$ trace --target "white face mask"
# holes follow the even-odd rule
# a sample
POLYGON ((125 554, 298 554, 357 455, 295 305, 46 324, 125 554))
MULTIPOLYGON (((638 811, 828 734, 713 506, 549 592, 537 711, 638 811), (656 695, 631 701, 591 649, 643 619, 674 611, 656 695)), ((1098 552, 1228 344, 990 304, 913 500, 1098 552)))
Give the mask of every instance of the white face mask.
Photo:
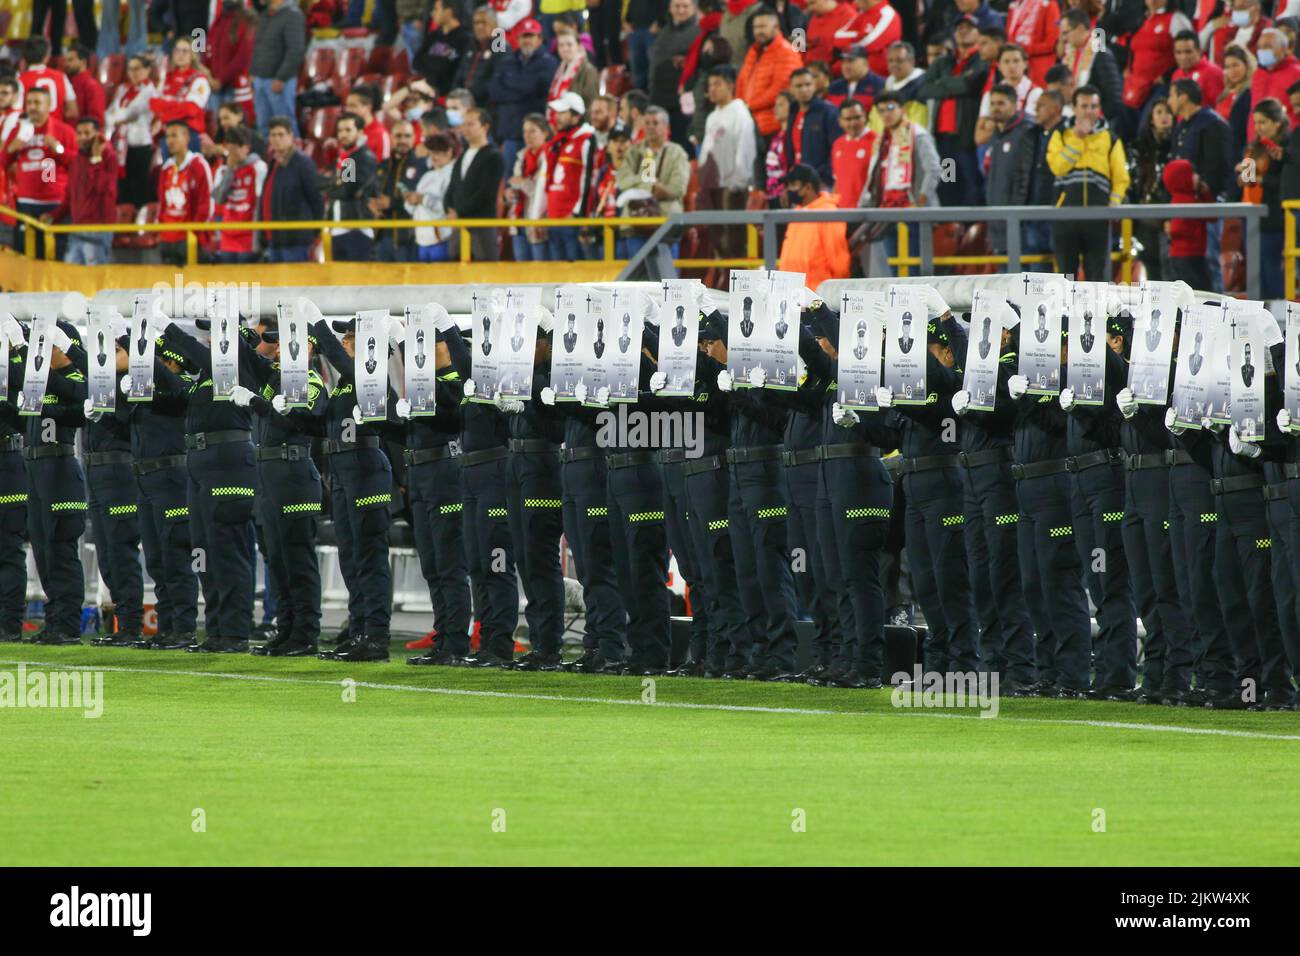
POLYGON ((449 109, 445 111, 449 127, 459 127, 463 121, 463 113, 459 110, 449 109))
POLYGON ((1248 25, 1250 21, 1250 11, 1233 10, 1231 14, 1230 21, 1234 26, 1240 27, 1244 27, 1248 25))

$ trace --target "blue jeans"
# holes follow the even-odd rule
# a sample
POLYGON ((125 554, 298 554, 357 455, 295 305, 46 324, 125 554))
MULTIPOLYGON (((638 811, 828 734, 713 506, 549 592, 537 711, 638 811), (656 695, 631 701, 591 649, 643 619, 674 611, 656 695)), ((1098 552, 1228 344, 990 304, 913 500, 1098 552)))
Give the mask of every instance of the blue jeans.
POLYGON ((1261 298, 1265 300, 1282 298, 1284 294, 1284 270, 1282 258, 1284 243, 1284 232, 1280 230, 1261 230, 1260 252, 1261 256, 1260 271, 1261 298))
POLYGON ((577 227, 553 227, 548 230, 548 238, 547 243, 550 260, 572 262, 581 260, 581 254, 577 227))
POLYGON ((655 36, 649 29, 634 29, 627 38, 628 50, 628 65, 634 88, 644 90, 649 89, 649 78, 650 56, 654 44, 655 36))
POLYGON ((515 262, 540 261, 548 261, 548 246, 547 242, 535 243, 530 242, 522 232, 511 236, 515 262))
POLYGON ((345 28, 348 27, 357 27, 362 25, 366 5, 365 0, 349 0, 344 20, 341 26, 345 28))
POLYGON ((524 145, 522 139, 506 139, 502 141, 501 146, 503 161, 503 168, 507 177, 513 175, 514 163, 517 155, 524 145))
POLYGON ((424 33, 425 25, 417 21, 406 21, 402 24, 400 33, 401 39, 407 50, 409 57, 413 60, 420 47, 424 33))
MULTIPOLYGON (((1021 248, 1022 254, 1045 254, 1050 257, 1053 251, 1051 227, 1049 223, 1043 222, 1026 222, 1022 224, 1021 241, 1021 248)), ((1052 268, 1051 260, 1041 264, 1026 264, 1024 271, 1049 272, 1052 268)), ((1008 263, 1007 271, 1015 271, 1014 263, 1008 263)))
POLYGON ((400 244, 394 242, 394 232, 385 229, 380 235, 375 245, 375 260, 382 262, 412 262, 417 261, 416 247, 413 241, 400 244))
POLYGON ((72 234, 69 238, 68 246, 64 261, 71 264, 88 265, 104 265, 110 262, 113 235, 106 233, 88 233, 86 234, 72 234))
MULTIPOLYGON (((96 51, 97 57, 102 58, 123 52, 120 39, 119 2, 106 2, 102 4, 100 31, 96 51)), ((147 45, 147 5, 145 0, 129 0, 128 31, 125 54, 128 58, 144 51, 147 45)))
POLYGON ((290 245, 286 246, 272 246, 267 251, 267 263, 304 263, 309 261, 310 245, 290 245))
POLYGON ((1211 287, 1208 291, 1221 292, 1224 288, 1221 259, 1220 255, 1221 251, 1223 224, 1223 220, 1209 220, 1207 224, 1207 248, 1206 259, 1211 283, 1211 287))
POLYGON ((448 241, 418 246, 418 260, 423 263, 447 262, 451 260, 450 245, 448 241))
POLYGON ((296 115, 295 103, 297 82, 296 77, 285 81, 282 92, 277 93, 272 89, 273 77, 252 77, 257 126, 258 132, 265 136, 270 118, 284 116, 290 120, 295 138, 300 135, 296 115))

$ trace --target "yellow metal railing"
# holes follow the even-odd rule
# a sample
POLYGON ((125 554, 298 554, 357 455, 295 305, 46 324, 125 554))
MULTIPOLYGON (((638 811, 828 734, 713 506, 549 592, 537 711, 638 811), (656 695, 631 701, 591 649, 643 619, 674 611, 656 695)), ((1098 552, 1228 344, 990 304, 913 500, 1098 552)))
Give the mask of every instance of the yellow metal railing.
MULTIPOLYGON (((619 231, 631 228, 654 229, 667 221, 666 217, 538 219, 523 220, 500 218, 429 220, 352 220, 273 222, 191 222, 87 224, 49 224, 0 204, 0 213, 25 225, 24 254, 34 258, 40 240, 46 260, 54 260, 57 235, 99 233, 124 234, 181 233, 185 235, 187 266, 198 263, 198 233, 229 231, 308 231, 320 233, 324 262, 333 262, 332 231, 340 229, 410 230, 416 228, 455 229, 459 235, 459 256, 462 263, 471 262, 470 229, 574 227, 598 228, 602 234, 602 261, 610 263, 622 261, 614 258, 619 231)), ((740 268, 762 267, 762 260, 758 253, 758 226, 748 225, 747 257, 739 259, 676 260, 677 266, 687 268, 735 267, 740 268)))
POLYGON ((1281 205, 1284 211, 1284 245, 1282 255, 1284 271, 1284 296, 1289 301, 1295 300, 1297 283, 1296 276, 1296 258, 1300 256, 1300 250, 1297 250, 1295 212, 1300 211, 1300 200, 1284 200, 1281 205))
MULTIPOLYGON (((934 267, 970 265, 1009 265, 1009 256, 1004 254, 960 255, 933 256, 931 262, 934 267)), ((1121 221, 1121 250, 1111 253, 1111 260, 1121 262, 1122 281, 1128 283, 1132 281, 1132 264, 1135 258, 1132 252, 1133 227, 1130 218, 1121 221)), ((887 264, 897 267, 899 277, 907 277, 911 267, 922 266, 922 259, 918 256, 900 254, 886 259, 887 264)), ((1019 261, 1023 264, 1040 264, 1054 262, 1053 254, 1022 254, 1019 261)), ((898 249, 903 250, 908 248, 908 226, 901 221, 898 225, 898 249)), ((1294 204, 1300 209, 1300 200, 1294 204)))

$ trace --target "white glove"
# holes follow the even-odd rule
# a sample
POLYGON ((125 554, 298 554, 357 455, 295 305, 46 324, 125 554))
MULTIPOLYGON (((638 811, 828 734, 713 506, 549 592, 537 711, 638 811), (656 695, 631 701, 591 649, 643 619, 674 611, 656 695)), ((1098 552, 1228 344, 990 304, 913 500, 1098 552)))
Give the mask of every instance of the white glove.
POLYGON ((952 397, 951 402, 954 413, 960 416, 965 415, 971 403, 971 395, 969 391, 962 389, 955 392, 952 397))
POLYGON ((51 333, 51 342, 53 346, 66 354, 72 348, 72 342, 70 338, 62 329, 55 325, 51 333))
POLYGON ((0 320, 0 324, 11 348, 23 345, 26 341, 22 325, 16 320, 12 314, 5 312, 0 320))
POLYGON ((285 414, 288 407, 286 395, 281 394, 277 394, 272 399, 271 403, 274 411, 280 414, 285 414))
POLYGON ((1139 407, 1131 388, 1126 387, 1120 390, 1116 396, 1116 404, 1125 420, 1133 418, 1139 407))
POLYGON ((363 423, 363 418, 361 410, 359 406, 354 405, 352 413, 352 420, 355 426, 363 423))
POLYGON ((466 378, 464 381, 464 395, 467 397, 473 397, 476 390, 476 382, 471 378, 466 378))
POLYGON ((102 418, 103 412, 95 410, 93 400, 87 397, 83 404, 83 412, 86 419, 90 421, 98 421, 102 418))
POLYGON ((840 403, 836 402, 832 406, 832 418, 835 425, 842 427, 849 428, 858 424, 860 420, 858 415, 854 410, 843 407, 840 403))
POLYGON ((588 395, 588 391, 587 387, 583 381, 579 381, 575 386, 574 391, 575 398, 581 403, 585 403, 588 395))
POLYGON ((409 400, 405 398, 401 398, 396 402, 394 411, 399 418, 408 419, 411 417, 411 404, 409 400))
POLYGON ((234 404, 239 407, 249 407, 255 394, 249 389, 241 385, 236 384, 233 388, 230 396, 234 404))
POLYGON ((717 384, 720 391, 727 392, 732 391, 734 386, 734 379, 732 375, 729 371, 724 369, 718 373, 717 384))
POLYGON ((938 318, 950 311, 949 306, 939 292, 930 285, 925 285, 923 295, 927 311, 928 318, 934 319, 938 318))
POLYGON ((500 411, 505 414, 517 414, 522 412, 524 408, 524 404, 522 401, 504 398, 502 394, 499 390, 493 395, 493 402, 500 411))
POLYGON ((124 394, 129 394, 133 386, 133 380, 129 374, 124 374, 119 381, 119 387, 124 394))
POLYGON ((1285 407, 1278 411, 1276 418, 1276 422, 1279 429, 1285 433, 1289 432, 1292 420, 1290 413, 1285 407))
POLYGON ((402 318, 390 315, 388 325, 388 332, 389 340, 395 345, 399 345, 405 342, 405 326, 402 318))
POLYGON ((892 407, 893 393, 892 388, 888 386, 881 386, 876 388, 875 393, 878 405, 883 408, 888 408, 892 407))
POLYGON ((441 333, 446 333, 458 327, 455 321, 442 306, 438 306, 434 309, 435 317, 434 325, 436 330, 441 333))
POLYGON ((1173 283, 1176 294, 1177 308, 1184 310, 1188 308, 1195 303, 1195 292, 1184 280, 1178 280, 1173 283))
POLYGON ((543 405, 552 406, 556 403, 556 394, 554 389, 550 386, 544 386, 540 393, 540 399, 543 405))
POLYGON ((1164 420, 1165 426, 1170 432, 1176 435, 1182 434, 1186 430, 1186 426, 1181 425, 1177 423, 1177 412, 1175 408, 1169 407, 1166 412, 1164 420))
POLYGON ((1075 393, 1073 389, 1067 386, 1061 389, 1059 396, 1059 404, 1063 410, 1069 411, 1075 402, 1075 393))
POLYGON ((109 324, 114 339, 119 339, 129 334, 129 325, 125 318, 119 313, 115 309, 110 318, 109 324))
POLYGON ((295 299, 294 306, 295 316, 303 320, 309 325, 319 321, 323 321, 324 317, 316 304, 311 300, 303 296, 299 296, 295 299))
POLYGON ((1219 433, 1223 431, 1224 426, 1221 422, 1216 422, 1208 417, 1202 417, 1202 427, 1207 430, 1213 433, 1219 433))
POLYGON ((1229 429, 1229 449, 1232 454, 1242 456, 1253 459, 1261 455, 1262 451, 1256 444, 1242 441, 1235 425, 1229 429))
POLYGON ((656 371, 652 375, 649 382, 650 391, 655 394, 667 387, 667 379, 666 374, 660 371, 656 371))
POLYGON ((157 338, 165 333, 172 323, 171 318, 162 311, 161 301, 155 301, 154 308, 150 310, 147 320, 147 333, 150 338, 157 338))
POLYGON ((766 374, 765 369, 761 366, 755 366, 750 369, 747 377, 751 386, 761 388, 766 383, 766 374))
POLYGON ((602 385, 597 389, 596 396, 596 403, 603 405, 608 405, 609 400, 610 390, 607 385, 602 385))
POLYGON ((1018 399, 1026 393, 1029 383, 1027 377, 1023 375, 1018 374, 1009 377, 1007 384, 1009 396, 1013 399, 1018 399))

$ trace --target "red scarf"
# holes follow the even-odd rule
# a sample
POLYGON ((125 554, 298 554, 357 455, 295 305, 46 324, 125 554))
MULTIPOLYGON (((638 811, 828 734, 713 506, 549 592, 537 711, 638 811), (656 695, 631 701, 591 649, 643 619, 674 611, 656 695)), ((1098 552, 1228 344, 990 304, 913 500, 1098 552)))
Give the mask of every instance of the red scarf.
POLYGON ((679 93, 684 92, 693 81, 698 65, 700 53, 704 43, 720 26, 722 18, 721 12, 711 12, 703 15, 699 21, 699 32, 693 41, 684 60, 678 88, 679 93))

